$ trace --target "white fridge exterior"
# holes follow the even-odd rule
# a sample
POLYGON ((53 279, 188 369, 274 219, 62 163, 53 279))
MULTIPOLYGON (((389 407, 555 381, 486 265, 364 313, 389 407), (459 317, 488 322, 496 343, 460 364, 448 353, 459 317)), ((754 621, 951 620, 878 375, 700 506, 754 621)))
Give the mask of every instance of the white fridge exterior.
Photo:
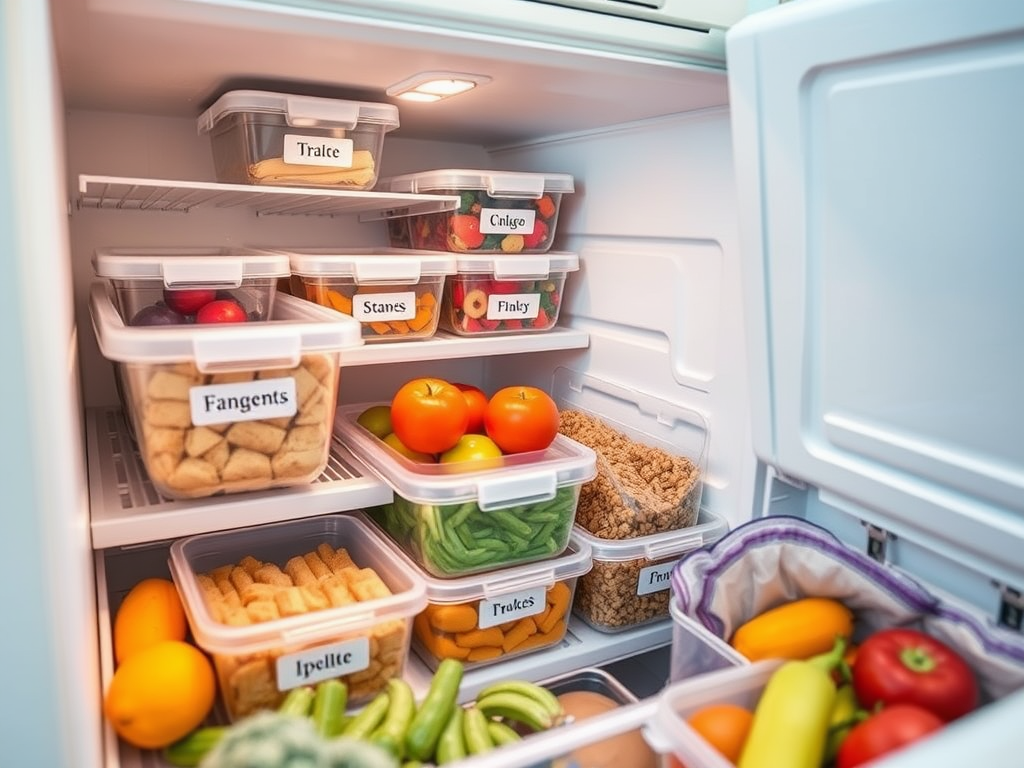
MULTIPOLYGON (((11 669, 0 732, 22 765, 113 766, 133 764, 139 754, 121 752, 99 713, 103 678, 110 668, 103 551, 127 551, 190 533, 359 507, 379 501, 381 485, 348 475, 309 490, 238 500, 168 506, 86 480, 108 457, 92 454, 96 417, 117 405, 111 369, 96 348, 85 307, 92 252, 96 247, 252 243, 283 245, 384 244, 384 229, 351 215, 286 217, 201 205, 185 214, 107 207, 89 201, 96 177, 212 180, 208 147, 194 130, 201 103, 235 77, 342 83, 378 98, 385 86, 420 69, 452 68, 494 76, 475 101, 454 99, 439 113, 403 110, 414 132, 389 136, 384 163, 389 174, 439 167, 491 167, 572 173, 579 185, 562 210, 560 246, 579 253, 583 267, 567 289, 560 334, 542 345, 485 343, 426 352, 361 350, 343 365, 342 400, 366 402, 426 369, 489 383, 520 381, 546 386, 559 366, 684 405, 704 415, 711 432, 704 506, 734 525, 772 508, 760 499, 768 481, 780 474, 811 492, 802 514, 819 515, 852 542, 868 542, 862 519, 898 537, 908 568, 948 553, 909 512, 895 529, 885 511, 902 508, 885 482, 878 485, 879 499, 838 502, 863 487, 816 475, 817 448, 787 438, 818 432, 828 409, 800 410, 808 380, 767 356, 806 336, 801 284, 776 293, 775 256, 803 243, 800 223, 778 214, 776 185, 803 184, 783 162, 807 116, 791 96, 800 73, 839 48, 828 37, 815 49, 816 14, 874 13, 929 17, 924 3, 798 3, 750 19, 730 52, 743 79, 731 85, 724 72, 724 32, 675 29, 523 0, 496 0, 469 20, 455 2, 353 3, 222 0, 53 0, 3 0, 0 140, 3 238, 11 277, 5 284, 3 343, 10 365, 11 430, 3 464, 12 510, 2 545, 2 592, 12 627, 0 642, 11 669), (759 56, 789 58, 759 47, 762 34, 794 58, 774 79, 759 56), (781 100, 765 130, 745 97, 781 100), (763 248, 769 292, 751 261, 763 248), (775 125, 797 131, 775 146, 775 125)), ((999 453, 1003 496, 992 501, 1003 535, 976 549, 964 598, 995 614, 999 593, 982 584, 988 576, 1011 588, 1024 586, 1020 562, 1020 448, 1002 431, 981 447, 999 453)), ((616 658, 669 642, 664 629, 624 638, 583 637, 575 663, 616 658)), ((1021 198, 1007 185, 984 199, 1002 215, 982 239, 992 266, 1002 263, 993 249, 1022 240, 1009 224, 1021 198)), ((937 390, 946 406, 987 367, 1020 377, 1022 358, 974 350, 976 368, 937 390)), ((835 380, 859 359, 838 362, 808 402, 882 406, 835 380)), ((997 745, 1022 705, 1019 694, 977 723, 963 724, 997 745)), ((993 33, 1012 56, 1022 24, 1011 4, 991 3, 993 33)), ((573 662, 538 657, 516 669, 540 678, 573 662)), ((1009 292, 988 309, 1021 319, 1009 292)), ((1001 349, 1012 352, 1014 322, 999 327, 1001 349)), ((962 476, 967 490, 979 490, 992 471, 962 476)), ((1001 390, 988 405, 1008 404, 1012 416, 1012 390, 1001 390)), ((935 36, 967 20, 938 18, 935 36)), ((1012 131, 996 147, 1012 155, 1012 131)), ((971 536, 987 527, 967 517, 971 536)), ((851 330, 833 319, 833 333, 851 330)))

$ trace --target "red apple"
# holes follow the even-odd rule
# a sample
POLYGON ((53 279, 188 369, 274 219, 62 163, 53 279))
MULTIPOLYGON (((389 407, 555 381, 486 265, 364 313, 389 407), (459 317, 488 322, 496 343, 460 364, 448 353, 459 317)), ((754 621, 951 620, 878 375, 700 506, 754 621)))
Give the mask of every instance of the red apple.
POLYGON ((461 390, 466 399, 470 415, 469 422, 466 428, 466 433, 484 434, 484 413, 487 407, 488 399, 487 394, 477 386, 458 382, 453 382, 454 386, 461 390))
POLYGON ((249 319, 246 312, 237 302, 230 300, 214 300, 204 305, 196 314, 196 324, 236 323, 245 322, 249 319))
POLYGON ((216 291, 211 289, 164 289, 164 302, 173 310, 184 315, 195 314, 205 305, 213 301, 216 297, 216 291))

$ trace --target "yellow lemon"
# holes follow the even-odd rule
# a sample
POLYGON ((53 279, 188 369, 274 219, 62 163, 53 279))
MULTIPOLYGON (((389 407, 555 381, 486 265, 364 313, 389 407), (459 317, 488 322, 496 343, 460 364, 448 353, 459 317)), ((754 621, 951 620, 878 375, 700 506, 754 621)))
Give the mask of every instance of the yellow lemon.
POLYGON ((164 640, 185 640, 187 628, 185 612, 175 585, 169 579, 147 578, 136 584, 124 598, 115 616, 113 632, 114 655, 117 663, 123 662, 128 656, 164 640))
POLYGON ((115 671, 104 699, 104 714, 120 737, 134 746, 145 749, 160 749, 185 736, 201 724, 212 708, 216 692, 215 676, 211 662, 199 649, 188 643, 176 640, 166 640, 130 654, 115 671))

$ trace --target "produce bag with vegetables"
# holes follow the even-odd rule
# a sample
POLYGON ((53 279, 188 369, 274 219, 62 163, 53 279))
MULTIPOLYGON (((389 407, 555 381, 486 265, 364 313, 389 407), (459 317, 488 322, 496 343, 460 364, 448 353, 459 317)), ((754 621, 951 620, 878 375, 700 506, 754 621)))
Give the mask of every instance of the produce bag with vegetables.
POLYGON ((896 628, 918 631, 957 651, 977 678, 981 703, 1002 697, 1024 686, 1024 638, 980 620, 977 616, 936 595, 909 576, 847 546, 828 531, 803 519, 781 515, 755 520, 738 527, 710 547, 688 554, 676 566, 671 574, 672 598, 681 614, 723 641, 731 641, 741 627, 769 610, 807 598, 824 598, 839 602, 852 612, 852 643, 857 646, 879 632, 896 628))

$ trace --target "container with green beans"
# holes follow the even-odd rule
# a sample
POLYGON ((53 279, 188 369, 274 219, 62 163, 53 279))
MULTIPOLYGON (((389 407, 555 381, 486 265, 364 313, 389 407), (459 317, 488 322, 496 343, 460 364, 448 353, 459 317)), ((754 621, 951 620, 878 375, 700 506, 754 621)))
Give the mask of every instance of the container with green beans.
POLYGON ((334 432, 350 451, 394 490, 393 501, 367 510, 371 518, 428 573, 444 579, 557 557, 565 551, 573 525, 580 488, 596 475, 596 456, 590 448, 560 434, 545 451, 504 456, 497 462, 450 464, 420 464, 400 455, 357 423, 358 416, 372 403, 338 408, 334 432))

